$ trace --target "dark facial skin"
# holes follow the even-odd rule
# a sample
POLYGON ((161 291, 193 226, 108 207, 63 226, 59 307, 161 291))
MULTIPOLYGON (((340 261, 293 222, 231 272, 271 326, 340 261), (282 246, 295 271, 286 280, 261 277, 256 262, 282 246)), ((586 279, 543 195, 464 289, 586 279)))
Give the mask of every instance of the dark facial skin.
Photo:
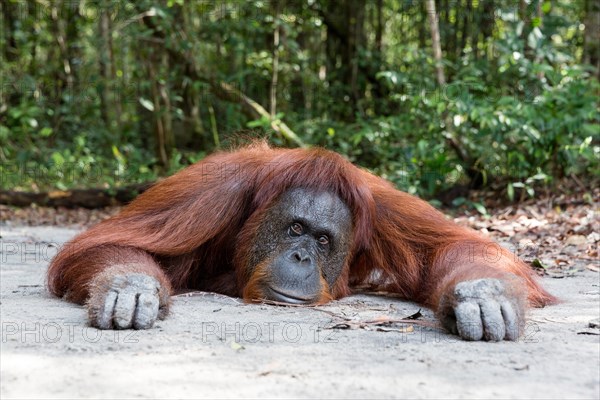
POLYGON ((352 223, 351 212, 337 195, 327 192, 316 192, 300 188, 296 188, 285 192, 269 210, 264 222, 259 229, 253 248, 251 268, 268 260, 267 271, 267 278, 262 284, 262 289, 265 299, 298 304, 307 304, 315 302, 319 299, 322 290, 321 275, 331 288, 342 270, 350 248, 352 237, 352 223))

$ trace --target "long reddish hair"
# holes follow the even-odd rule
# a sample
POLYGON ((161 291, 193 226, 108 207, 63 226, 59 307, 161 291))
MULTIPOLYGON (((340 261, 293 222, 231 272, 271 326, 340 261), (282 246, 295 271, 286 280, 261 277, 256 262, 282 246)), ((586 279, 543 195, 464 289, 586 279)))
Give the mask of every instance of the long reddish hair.
POLYGON ((94 258, 116 247, 136 249, 150 254, 163 270, 174 288, 197 288, 241 296, 249 278, 245 273, 251 243, 263 215, 276 199, 289 189, 299 187, 327 191, 337 194, 351 210, 353 218, 353 244, 341 275, 331 289, 331 297, 337 298, 349 294, 351 285, 368 283, 429 304, 435 304, 442 288, 468 275, 476 277, 486 271, 486 277, 511 273, 523 278, 527 284, 529 298, 534 305, 543 305, 555 300, 535 282, 527 265, 510 253, 475 232, 458 226, 425 202, 413 196, 396 190, 387 182, 355 166, 338 154, 324 149, 274 149, 261 142, 235 151, 216 153, 158 183, 137 198, 120 213, 74 238, 52 261, 48 273, 48 287, 53 294, 84 302, 88 294, 87 284, 98 270, 110 264, 127 261, 106 259, 102 263, 94 262, 94 258), (490 245, 497 249, 497 258, 488 260, 488 265, 475 264, 471 270, 454 273, 446 267, 449 255, 458 253, 459 258, 467 245, 471 253, 489 252, 490 245))

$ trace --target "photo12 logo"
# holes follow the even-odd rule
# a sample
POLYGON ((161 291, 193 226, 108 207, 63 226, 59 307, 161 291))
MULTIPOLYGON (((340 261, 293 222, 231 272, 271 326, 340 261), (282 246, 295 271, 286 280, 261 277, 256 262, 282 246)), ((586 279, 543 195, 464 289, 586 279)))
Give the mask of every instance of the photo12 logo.
POLYGON ((296 343, 310 341, 317 343, 337 343, 338 340, 336 336, 338 331, 324 329, 320 324, 314 324, 310 325, 293 322, 266 322, 262 323, 252 322, 242 323, 238 322, 232 323, 223 322, 219 323, 215 322, 203 322, 201 325, 201 336, 204 343, 214 340, 225 341, 232 340, 238 343, 253 343, 262 342, 273 343, 277 342, 286 343, 296 343))
POLYGON ((123 331, 113 330, 101 330, 91 327, 82 325, 82 322, 63 322, 59 323, 53 322, 45 323, 41 323, 2 321, 1 326, 1 343, 17 342, 23 344, 34 344, 71 343, 79 342, 92 343, 97 343, 101 341, 116 343, 139 343, 139 338, 137 337, 138 331, 132 330, 123 331))

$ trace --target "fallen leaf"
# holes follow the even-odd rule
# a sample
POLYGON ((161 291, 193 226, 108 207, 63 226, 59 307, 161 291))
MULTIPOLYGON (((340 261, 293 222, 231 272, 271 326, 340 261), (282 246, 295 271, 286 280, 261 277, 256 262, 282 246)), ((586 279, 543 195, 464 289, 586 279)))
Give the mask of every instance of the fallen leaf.
POLYGON ((377 331, 388 332, 410 333, 414 332, 414 327, 411 325, 403 327, 395 328, 393 328, 380 326, 376 329, 377 331))
POLYGON ((596 272, 600 272, 600 267, 597 265, 593 264, 589 264, 585 266, 587 269, 596 272))
POLYGON ((600 240, 600 233, 596 232, 593 232, 588 235, 587 234, 587 238, 588 242, 593 243, 599 242, 600 240))
POLYGON ((420 308, 417 312, 409 316, 404 318, 405 319, 411 320, 415 320, 421 318, 422 316, 421 310, 420 308))
POLYGON ((569 245, 578 246, 583 245, 587 243, 587 239, 585 236, 581 235, 570 235, 565 241, 565 246, 571 246, 569 245))
POLYGON ((230 344, 230 348, 236 351, 240 351, 245 349, 246 348, 242 345, 234 341, 231 341, 230 344))

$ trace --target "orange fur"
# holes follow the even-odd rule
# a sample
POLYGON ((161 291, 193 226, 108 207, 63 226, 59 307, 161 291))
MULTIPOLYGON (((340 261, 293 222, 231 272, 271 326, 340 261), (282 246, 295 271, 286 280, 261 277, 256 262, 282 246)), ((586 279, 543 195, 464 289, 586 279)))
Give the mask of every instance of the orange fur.
POLYGON ((262 284, 268 279, 267 272, 267 267, 269 264, 270 260, 266 260, 266 261, 256 267, 247 282, 243 290, 243 297, 247 302, 256 301, 260 301, 264 299, 263 293, 261 287, 262 284))
POLYGON ((169 282, 174 289, 193 288, 252 298, 257 295, 255 281, 260 278, 261 269, 249 276, 250 244, 267 209, 286 190, 297 187, 330 191, 338 195, 352 211, 354 228, 352 248, 345 267, 334 286, 321 297, 325 300, 349 295, 352 285, 368 283, 435 307, 442 293, 459 280, 503 276, 509 273, 522 277, 531 305, 540 306, 557 301, 535 281, 529 268, 508 251, 497 247, 496 257, 489 257, 485 251, 497 245, 473 231, 458 226, 424 201, 394 189, 388 182, 354 166, 338 154, 322 149, 274 149, 261 142, 236 151, 217 153, 158 183, 136 199, 118 215, 103 222, 76 237, 53 259, 48 272, 48 286, 52 293, 82 303, 89 295, 89 282, 101 271, 116 263, 134 264, 140 269, 140 257, 144 259, 145 271, 163 282, 169 282))

